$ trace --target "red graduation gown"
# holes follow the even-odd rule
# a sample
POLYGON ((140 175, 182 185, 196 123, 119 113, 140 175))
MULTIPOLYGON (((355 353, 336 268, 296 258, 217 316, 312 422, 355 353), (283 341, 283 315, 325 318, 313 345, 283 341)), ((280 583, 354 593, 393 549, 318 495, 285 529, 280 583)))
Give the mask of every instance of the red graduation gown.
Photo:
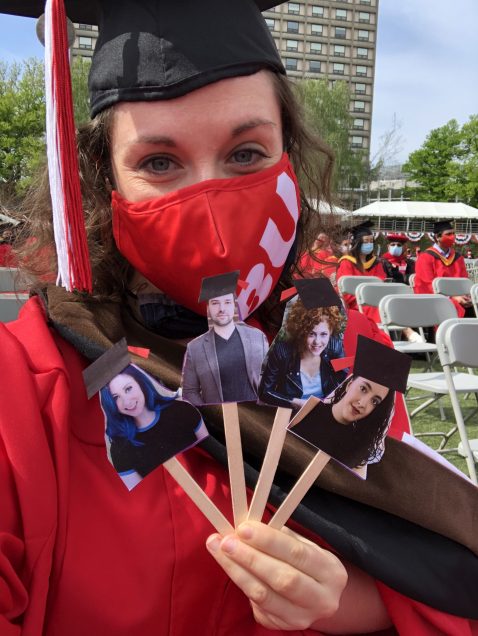
MULTIPOLYGON (((86 363, 76 350, 48 328, 40 302, 35 297, 24 306, 19 321, 0 326, 0 341, 5 372, 0 385, 0 515, 0 635, 5 636, 137 636, 265 636, 272 633, 255 624, 247 599, 229 580, 206 551, 204 543, 212 527, 162 467, 158 469, 129 493, 106 458, 102 415, 97 397, 87 400, 81 374, 86 363)), ((377 582, 377 586, 399 633, 420 636, 438 634, 472 636, 471 622, 447 615, 406 598, 377 582)), ((227 476, 222 468, 197 448, 184 453, 181 460, 219 507, 230 516, 227 476)), ((372 338, 374 332, 365 316, 350 320, 372 338)), ((316 632, 279 632, 275 634, 311 634, 316 632)))
MULTIPOLYGON (((336 278, 337 283, 342 276, 375 276, 385 281, 386 274, 381 263, 378 258, 374 257, 366 265, 363 272, 357 266, 356 258, 346 255, 339 260, 339 265, 336 278)), ((380 316, 377 308, 373 307, 363 307, 364 314, 376 322, 380 324, 380 316)), ((349 309, 359 310, 355 295, 349 294, 344 294, 343 297, 349 309)))
MULTIPOLYGON (((447 259, 443 258, 441 254, 433 248, 429 248, 419 255, 416 262, 414 292, 421 294, 433 294, 432 282, 434 278, 441 277, 469 277, 466 269, 464 258, 451 249, 447 259)), ((455 306, 459 317, 465 316, 465 311, 463 307, 453 299, 451 299, 455 306)))

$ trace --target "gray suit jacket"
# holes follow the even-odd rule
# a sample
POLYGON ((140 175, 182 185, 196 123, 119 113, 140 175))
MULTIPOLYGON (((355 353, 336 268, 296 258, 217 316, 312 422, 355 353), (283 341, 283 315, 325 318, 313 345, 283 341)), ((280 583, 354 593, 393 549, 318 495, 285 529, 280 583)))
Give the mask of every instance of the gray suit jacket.
MULTIPOLYGON (((196 338, 188 343, 185 356, 182 375, 182 395, 184 399, 195 405, 223 403, 223 399, 219 368, 215 346, 214 331, 212 327, 207 333, 196 338)), ((262 363, 268 349, 268 343, 266 337, 259 329, 248 326, 239 322, 236 326, 244 348, 245 358, 248 378, 254 390, 257 391, 262 363)), ((242 401, 239 395, 237 401, 242 401)))

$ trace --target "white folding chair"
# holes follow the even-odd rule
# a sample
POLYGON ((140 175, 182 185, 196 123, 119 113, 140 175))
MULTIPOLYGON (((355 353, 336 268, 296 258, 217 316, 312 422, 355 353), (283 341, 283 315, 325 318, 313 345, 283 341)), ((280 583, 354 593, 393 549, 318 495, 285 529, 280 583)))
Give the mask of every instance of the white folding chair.
POLYGON ((478 283, 476 283, 472 285, 470 289, 470 293, 471 299, 475 313, 475 314, 478 318, 478 283))
POLYGON ((12 292, 16 290, 15 283, 18 272, 17 268, 0 267, 0 292, 12 292))
POLYGON ((379 277, 373 276, 342 276, 338 281, 337 285, 341 295, 348 294, 355 295, 356 289, 359 284, 367 282, 384 282, 379 277))
MULTIPOLYGON (((409 294, 411 291, 408 285, 401 283, 387 283, 383 282, 368 282, 362 283, 357 286, 355 295, 359 311, 364 314, 364 307, 378 307, 381 299, 386 295, 395 294, 409 294)), ((391 325, 386 328, 379 322, 378 327, 387 331, 390 336, 390 331, 402 331, 401 327, 391 325)))
POLYGON ((432 282, 432 286, 434 293, 440 294, 451 297, 454 296, 469 295, 472 285, 472 281, 468 278, 463 277, 459 278, 443 277, 437 277, 432 282))
POLYGON ((415 280, 416 274, 414 273, 409 276, 409 285, 412 290, 414 290, 415 282, 415 280))
POLYGON ((439 325, 436 336, 438 353, 443 369, 443 373, 427 374, 428 378, 419 378, 420 374, 410 374, 408 381, 409 386, 419 389, 443 395, 449 394, 453 409, 455 424, 447 433, 434 433, 444 436, 438 452, 457 452, 458 448, 444 448, 450 438, 458 431, 461 441, 461 447, 466 458, 469 474, 474 483, 478 483, 473 454, 466 430, 466 422, 477 413, 478 407, 474 409, 464 417, 458 395, 463 394, 474 393, 478 402, 478 377, 462 371, 453 371, 453 366, 464 366, 470 368, 478 368, 478 318, 452 318, 446 320, 439 325))
POLYGON ((425 295, 410 294, 396 294, 384 296, 379 302, 379 312, 384 329, 409 327, 418 329, 424 341, 423 343, 418 343, 403 341, 394 343, 394 347, 401 352, 411 354, 425 354, 428 363, 426 369, 433 371, 433 361, 432 357, 437 351, 436 344, 426 341, 424 329, 438 325, 444 320, 457 316, 455 306, 447 298, 433 294, 425 295))
POLYGON ((29 299, 29 295, 25 293, 20 293, 6 292, 4 293, 0 293, 0 322, 9 322, 17 319, 21 306, 29 299))

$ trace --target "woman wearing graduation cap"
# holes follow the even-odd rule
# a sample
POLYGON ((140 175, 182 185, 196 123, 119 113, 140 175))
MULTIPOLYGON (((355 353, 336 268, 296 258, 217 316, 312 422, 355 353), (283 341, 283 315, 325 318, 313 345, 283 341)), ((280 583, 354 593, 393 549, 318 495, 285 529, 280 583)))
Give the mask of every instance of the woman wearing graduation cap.
MULTIPOLYGON (((253 311, 270 330, 279 289, 289 284, 288 270, 309 222, 312 236, 317 233, 306 199, 299 191, 292 164, 307 169, 306 150, 325 151, 304 131, 279 57, 259 9, 251 0, 161 1, 66 2, 72 21, 100 24, 100 33, 90 75, 92 122, 79 134, 80 166, 92 275, 90 279, 76 218, 66 204, 55 218, 59 278, 69 291, 50 285, 27 303, 19 321, 1 329, 3 361, 10 371, 1 383, 4 410, 0 415, 1 488, 0 631, 6 635, 141 636, 205 634, 263 635, 272 630, 298 634, 309 628, 327 633, 368 633, 400 624, 418 634, 443 615, 405 597, 324 549, 289 532, 281 532, 250 522, 228 537, 209 536, 211 527, 162 468, 152 472, 129 494, 105 458, 103 422, 98 396, 87 400, 80 372, 125 334, 128 344, 151 349, 148 359, 133 357, 136 363, 171 386, 178 386, 185 338, 205 331, 205 320, 197 316, 200 282, 204 277, 238 269, 247 284, 238 299, 244 318, 253 311), (137 297, 147 283, 159 291, 154 319, 145 324, 137 297)), ((225 472, 216 459, 224 456, 223 447, 213 440, 204 450, 187 453, 181 461, 226 515, 230 505, 225 472)), ((29 265, 41 282, 56 266, 51 257, 52 232, 48 189, 38 192, 31 232, 29 265)), ((55 157, 50 166, 66 170, 51 181, 53 208, 58 204, 57 184, 66 183, 73 189, 75 169, 55 157)), ((2 12, 39 16, 43 3, 0 0, 2 12)), ((258 407, 241 410, 246 423, 269 426, 269 420, 258 407)), ((388 556, 378 559, 383 578, 402 590, 388 556)), ((331 158, 326 151, 326 170, 319 187, 326 195, 331 158)), ((428 585, 416 588, 416 599, 427 600, 428 585)), ((61 117, 63 110, 53 104, 51 114, 61 117)), ((209 413, 208 426, 214 430, 215 413, 209 413)), ((335 531, 327 541, 349 535, 335 531)), ((362 544, 368 549, 377 541, 369 538, 362 544)), ((61 59, 55 50, 54 68, 61 59)))
MULTIPOLYGON (((385 280, 386 275, 380 260, 373 254, 374 246, 374 239, 372 231, 373 223, 369 220, 351 229, 351 234, 352 242, 350 251, 339 259, 339 264, 337 272, 337 282, 343 276, 373 276, 385 280)), ((364 307, 364 313, 373 320, 378 323, 380 319, 377 308, 371 307, 364 307)), ((344 294, 344 299, 349 309, 358 309, 357 303, 354 295, 350 294, 344 294)))
MULTIPOLYGON (((435 277, 463 277, 468 278, 468 274, 463 257, 454 250, 455 238, 455 231, 450 220, 442 220, 434 223, 435 244, 420 253, 416 262, 416 273, 414 289, 415 293, 433 293, 432 282, 435 277)), ((466 295, 451 298, 457 310, 458 317, 462 317, 468 313, 474 316, 470 297, 466 295)))

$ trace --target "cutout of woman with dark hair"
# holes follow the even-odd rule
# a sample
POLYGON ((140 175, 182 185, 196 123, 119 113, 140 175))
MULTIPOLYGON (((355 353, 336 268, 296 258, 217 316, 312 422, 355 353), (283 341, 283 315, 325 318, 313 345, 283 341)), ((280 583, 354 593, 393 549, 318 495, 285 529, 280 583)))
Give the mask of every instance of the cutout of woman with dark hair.
POLYGON ((207 435, 200 413, 191 404, 177 400, 174 395, 170 397, 160 394, 150 378, 138 368, 130 364, 119 374, 114 377, 100 392, 101 404, 106 420, 106 435, 109 459, 128 489, 132 489, 143 478, 168 459, 194 445, 207 435))
POLYGON ((346 375, 345 371, 335 372, 331 364, 331 359, 343 357, 343 349, 342 332, 345 319, 338 306, 322 307, 307 309, 299 298, 291 305, 284 322, 285 337, 277 337, 270 349, 264 363, 258 394, 261 401, 270 405, 297 409, 301 408, 310 396, 321 398, 328 395, 342 382, 346 375))
POLYGON ((393 414, 395 391, 363 377, 351 375, 341 384, 327 401, 321 401, 296 423, 292 422, 290 431, 329 455, 349 468, 356 468, 379 462, 384 452, 384 438, 390 424, 393 414))

